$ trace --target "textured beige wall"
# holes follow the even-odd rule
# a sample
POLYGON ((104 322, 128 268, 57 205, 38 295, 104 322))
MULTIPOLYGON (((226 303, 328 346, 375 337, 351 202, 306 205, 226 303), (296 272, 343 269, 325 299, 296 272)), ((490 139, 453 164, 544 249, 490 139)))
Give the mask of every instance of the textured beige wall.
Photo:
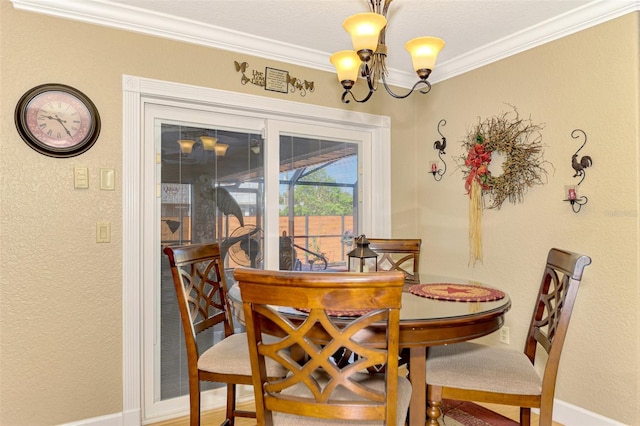
POLYGON ((412 236, 419 232, 425 243, 424 269, 486 279, 508 289, 515 301, 508 319, 514 342, 520 342, 540 273, 539 266, 548 247, 557 243, 594 256, 577 308, 563 364, 558 397, 629 424, 640 423, 640 417, 628 401, 638 400, 638 318, 633 307, 638 304, 637 199, 637 14, 576 35, 435 86, 430 95, 400 101, 381 93, 365 105, 339 103, 340 90, 334 75, 285 64, 14 10, 8 0, 0 0, 0 192, 0 424, 55 424, 115 413, 122 411, 121 171, 122 109, 121 75, 128 74, 391 116, 392 122, 392 149, 393 235, 412 236), (426 168, 435 155, 432 148, 438 119, 447 118, 448 156, 460 155, 458 142, 478 116, 485 117, 501 111, 507 102, 518 106, 521 112, 547 124, 545 135, 549 159, 558 169, 546 186, 532 189, 524 204, 485 214, 485 264, 467 269, 466 204, 459 170, 436 185, 426 168), (21 142, 13 123, 13 109, 18 98, 29 88, 47 82, 67 83, 89 94, 100 110, 103 126, 100 139, 88 153, 69 159, 52 159, 38 154, 21 142), (251 85, 242 86, 232 61, 247 60, 253 70, 271 66, 287 70, 294 76, 315 81, 316 92, 305 97, 268 92, 251 85), (577 147, 568 134, 578 126, 587 131, 590 141, 584 151, 595 158, 583 187, 590 200, 584 211, 575 216, 561 200, 563 184, 572 183, 568 160, 577 147), (116 169, 117 184, 114 192, 100 191, 96 185, 101 166, 116 169), (73 190, 72 167, 89 167, 91 188, 87 190, 73 190), (112 243, 95 244, 95 222, 112 221, 112 243), (518 259, 531 259, 533 264, 515 264, 511 253, 518 251, 518 259), (620 45, 614 49, 605 44, 613 40, 620 45))
MULTIPOLYGON (((340 108, 340 87, 333 74, 162 39, 15 10, 8 0, 0 0, 0 94, 0 174, 2 179, 0 199, 0 322, 2 326, 0 345, 0 424, 56 424, 122 412, 122 197, 120 181, 122 174, 122 75, 127 74, 340 108), (50 82, 64 83, 76 87, 91 97, 101 113, 102 129, 99 140, 87 153, 69 159, 54 159, 37 154, 19 139, 13 121, 13 109, 20 96, 33 86, 50 82), (234 60, 250 62, 250 69, 262 70, 267 66, 288 70, 292 76, 315 81, 316 92, 305 95, 272 93, 252 84, 243 86, 233 64, 234 60), (99 191, 98 180, 99 168, 116 169, 116 191, 99 191), (73 167, 89 167, 90 189, 79 190, 73 188, 73 167), (97 221, 111 221, 112 241, 108 244, 96 244, 95 227, 97 221)), ((393 161, 402 171, 402 183, 394 183, 394 199, 416 206, 413 156, 415 135, 411 102, 389 104, 375 100, 364 105, 348 104, 347 109, 392 116, 393 141, 404 149, 394 149, 393 161)), ((409 234, 415 233, 415 218, 401 228, 409 234)), ((409 218, 415 217, 415 208, 401 212, 409 218)))
POLYGON ((472 277, 494 284, 508 291, 513 299, 513 307, 506 320, 511 332, 511 347, 522 348, 545 255, 549 248, 556 246, 591 255, 593 262, 586 270, 563 355, 556 396, 564 401, 631 425, 640 424, 639 359, 638 190, 638 107, 639 81, 638 12, 506 59, 437 85, 428 99, 422 101, 417 114, 427 116, 429 121, 416 120, 421 134, 428 135, 419 149, 418 158, 422 159, 419 183, 419 232, 424 242, 423 268, 438 273, 472 277), (468 198, 464 193, 463 176, 454 159, 465 154, 460 143, 477 122, 510 110, 510 105, 516 106, 522 118, 546 124, 542 133, 546 159, 553 164, 546 185, 533 187, 526 195, 523 204, 504 204, 500 211, 484 210, 483 217, 484 263, 468 267, 468 198), (562 201, 564 185, 576 184, 570 159, 583 141, 571 139, 571 131, 577 128, 584 129, 589 140, 579 155, 590 155, 594 161, 579 191, 590 199, 579 214, 574 214, 568 203, 562 201), (437 157, 431 141, 437 139, 436 124, 441 117, 448 121, 443 129, 449 143, 446 157, 450 172, 437 184, 427 172, 428 161, 437 157))

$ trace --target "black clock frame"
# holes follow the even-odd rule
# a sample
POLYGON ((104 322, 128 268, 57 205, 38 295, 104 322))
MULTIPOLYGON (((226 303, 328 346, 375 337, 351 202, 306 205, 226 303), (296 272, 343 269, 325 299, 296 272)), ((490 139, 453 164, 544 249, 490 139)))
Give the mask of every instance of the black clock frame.
POLYGON ((101 125, 101 121, 97 108, 90 98, 80 91, 68 85, 53 83, 48 83, 37 86, 29 90, 21 97, 16 106, 14 118, 16 127, 20 136, 27 144, 31 148, 44 155, 57 158, 67 158, 79 155, 90 149, 96 142, 100 133, 101 125), (75 97, 86 106, 92 118, 92 124, 88 134, 83 140, 72 146, 63 148, 55 147, 46 144, 39 140, 28 128, 26 120, 27 110, 30 101, 40 94, 53 91, 67 93, 75 97))

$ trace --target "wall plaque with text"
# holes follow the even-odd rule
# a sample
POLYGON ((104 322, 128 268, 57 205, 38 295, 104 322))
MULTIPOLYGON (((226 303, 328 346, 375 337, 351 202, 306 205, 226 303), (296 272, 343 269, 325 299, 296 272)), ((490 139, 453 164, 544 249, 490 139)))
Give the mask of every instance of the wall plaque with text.
POLYGON ((288 93, 288 88, 289 74, 287 71, 266 67, 265 70, 265 90, 267 90, 284 93, 288 93))
POLYGON ((266 90, 282 93, 295 93, 296 91, 302 96, 315 91, 315 86, 313 81, 304 80, 291 76, 288 71, 266 67, 264 73, 256 70, 250 71, 248 62, 233 61, 236 71, 241 73, 241 85, 250 84, 262 87, 266 90))

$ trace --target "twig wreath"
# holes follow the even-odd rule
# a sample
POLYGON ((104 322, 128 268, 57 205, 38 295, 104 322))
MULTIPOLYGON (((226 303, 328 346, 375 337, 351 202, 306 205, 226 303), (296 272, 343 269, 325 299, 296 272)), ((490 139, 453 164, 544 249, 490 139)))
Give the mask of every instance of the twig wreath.
POLYGON ((482 261, 481 221, 483 204, 483 196, 487 195, 488 203, 487 208, 499 210, 505 201, 515 204, 522 202, 526 193, 531 186, 544 184, 547 172, 544 167, 547 162, 543 157, 541 130, 543 126, 521 118, 514 106, 513 111, 479 122, 468 134, 463 142, 463 148, 468 154, 458 159, 464 161, 462 167, 464 175, 466 192, 470 197, 469 226, 470 262, 482 261), (494 177, 489 169, 493 153, 502 154, 505 158, 502 167, 503 174, 494 177))

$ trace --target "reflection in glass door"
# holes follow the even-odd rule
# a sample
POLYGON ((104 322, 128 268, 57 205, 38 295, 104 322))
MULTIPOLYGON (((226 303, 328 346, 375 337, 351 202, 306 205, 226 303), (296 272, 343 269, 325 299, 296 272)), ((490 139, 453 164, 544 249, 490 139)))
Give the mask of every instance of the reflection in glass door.
MULTIPOLYGON (((227 274, 236 266, 262 267, 263 188, 264 184, 262 153, 263 140, 260 134, 159 119, 155 127, 160 145, 161 159, 160 233, 162 245, 202 243, 216 241, 220 243, 227 274)), ((188 378, 183 334, 171 272, 166 257, 161 255, 161 279, 159 301, 160 349, 158 354, 160 369, 160 401, 188 395, 188 378)), ((223 331, 221 327, 198 342, 200 351, 204 351, 222 338, 223 331)), ((203 390, 221 387, 218 383, 202 383, 203 390)))
MULTIPOLYGON (((144 308, 144 418, 151 419, 182 412, 188 408, 188 380, 183 333, 168 261, 162 253, 162 245, 186 244, 216 241, 220 243, 228 282, 232 281, 233 269, 240 266, 274 269, 344 270, 352 236, 373 223, 363 212, 375 211, 367 206, 371 185, 371 167, 361 166, 371 163, 371 133, 347 128, 288 122, 164 105, 149 104, 145 107, 144 130, 144 220, 140 222, 143 229, 144 274, 142 295, 144 308)), ((203 409, 225 405, 225 389, 221 384, 203 384, 203 409)), ((207 341, 199 341, 200 351, 204 351, 222 337, 222 330, 215 330, 207 341)))

